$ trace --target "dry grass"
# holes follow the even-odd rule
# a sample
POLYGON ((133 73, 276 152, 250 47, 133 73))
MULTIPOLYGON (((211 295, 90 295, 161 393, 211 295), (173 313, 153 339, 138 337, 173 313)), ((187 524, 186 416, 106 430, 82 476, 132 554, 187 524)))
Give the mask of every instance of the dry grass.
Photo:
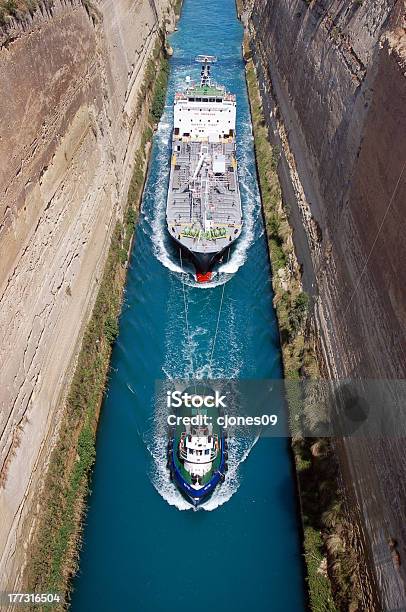
MULTIPOLYGON (((252 59, 248 59, 246 65, 246 77, 248 86, 253 127, 257 167, 272 270, 272 278, 274 293, 274 305, 276 309, 280 332, 283 355, 285 378, 298 379, 301 365, 304 346, 304 327, 306 322, 309 298, 302 290, 300 273, 293 247, 292 233, 287 216, 282 204, 281 191, 277 171, 279 152, 269 143, 267 127, 264 120, 260 95, 252 59)), ((245 56, 249 57, 246 43, 244 44, 245 56)))

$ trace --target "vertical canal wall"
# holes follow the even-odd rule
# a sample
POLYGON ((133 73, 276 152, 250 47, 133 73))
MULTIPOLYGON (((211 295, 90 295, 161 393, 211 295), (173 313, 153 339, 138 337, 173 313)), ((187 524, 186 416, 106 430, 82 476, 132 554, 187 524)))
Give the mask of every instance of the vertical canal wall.
MULTIPOLYGON (((312 321, 319 339, 319 356, 328 377, 342 379, 402 379, 405 375, 405 243, 401 237, 405 230, 404 205, 406 194, 405 168, 406 148, 405 12, 404 2, 389 0, 366 2, 245 0, 241 14, 249 32, 269 133, 281 152, 278 169, 284 199, 294 231, 296 252, 303 271, 304 286, 313 299, 312 321)), ((360 543, 377 585, 383 609, 403 609, 406 604, 405 585, 406 534, 404 521, 406 464, 402 439, 370 440, 350 439, 338 450, 350 513, 360 529, 360 543)))
POLYGON ((174 27, 174 11, 170 0, 131 2, 123 0, 50 0, 37 3, 31 13, 17 10, 3 16, 0 31, 0 73, 3 91, 0 101, 0 372, 0 590, 21 591, 23 570, 30 555, 30 543, 39 518, 45 510, 41 505, 45 473, 64 413, 65 399, 86 325, 96 298, 114 229, 123 216, 137 149, 146 144, 142 137, 149 113, 145 88, 149 60, 160 37, 174 27))

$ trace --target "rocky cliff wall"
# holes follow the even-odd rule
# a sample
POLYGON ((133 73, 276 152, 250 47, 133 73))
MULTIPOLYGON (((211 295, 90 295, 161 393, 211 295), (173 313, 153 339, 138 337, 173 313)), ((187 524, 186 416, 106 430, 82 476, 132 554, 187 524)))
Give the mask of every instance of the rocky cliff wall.
POLYGON ((0 335, 0 591, 17 589, 24 562, 24 553, 32 528, 32 512, 61 414, 63 398, 81 338, 81 332, 92 306, 115 222, 121 216, 132 172, 134 153, 140 142, 143 118, 137 102, 147 60, 153 49, 160 29, 174 25, 170 0, 48 0, 32 15, 10 23, 0 37, 0 335))
MULTIPOLYGON (((282 154, 279 168, 285 203, 290 207, 298 257, 302 265, 305 285, 314 298, 314 313, 329 374, 332 378, 377 379, 401 379, 405 377, 406 244, 403 238, 406 228, 405 204, 406 196, 406 61, 405 4, 403 0, 340 1, 332 0, 251 0, 246 2, 244 19, 249 28, 270 131, 282 154)), ((346 463, 359 506, 356 510, 364 531, 365 553, 372 561, 384 609, 405 609, 406 549, 405 511, 406 507, 406 458, 403 439, 361 439, 346 440, 346 463), (401 563, 400 568, 388 545, 389 537, 397 541, 401 563)))

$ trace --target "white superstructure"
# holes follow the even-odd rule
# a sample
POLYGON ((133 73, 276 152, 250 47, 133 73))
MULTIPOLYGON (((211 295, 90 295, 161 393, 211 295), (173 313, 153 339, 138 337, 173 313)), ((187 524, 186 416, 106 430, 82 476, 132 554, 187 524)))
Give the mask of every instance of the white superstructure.
POLYGON ((208 139, 212 142, 218 142, 227 137, 232 136, 235 130, 236 116, 236 101, 218 98, 214 96, 203 97, 197 96, 191 96, 184 98, 179 97, 175 102, 174 111, 174 119, 175 135, 184 138, 190 138, 194 140, 203 139, 208 139))
POLYGON ((233 137, 235 133, 236 115, 236 100, 235 96, 227 92, 224 87, 211 83, 210 72, 210 66, 216 59, 209 56, 200 56, 196 59, 202 63, 201 85, 189 84, 185 92, 177 93, 175 98, 174 111, 174 135, 180 139, 189 138, 193 140, 207 139, 211 142, 219 142, 226 138, 233 137))
POLYGON ((193 486, 199 489, 202 485, 199 479, 211 471, 213 462, 216 458, 219 450, 219 444, 218 437, 212 433, 212 426, 198 427, 191 427, 189 424, 181 438, 179 450, 181 459, 184 461, 184 468, 191 475, 193 486), (195 484, 193 482, 195 476, 195 484))

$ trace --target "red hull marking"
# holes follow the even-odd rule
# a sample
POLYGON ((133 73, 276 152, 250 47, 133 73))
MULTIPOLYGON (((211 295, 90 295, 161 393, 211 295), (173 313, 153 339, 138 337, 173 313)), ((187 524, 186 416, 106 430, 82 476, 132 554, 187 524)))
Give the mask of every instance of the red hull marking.
POLYGON ((197 281, 197 282, 201 283, 208 282, 211 280, 212 276, 212 272, 208 272, 205 274, 203 274, 198 272, 196 273, 197 281))

